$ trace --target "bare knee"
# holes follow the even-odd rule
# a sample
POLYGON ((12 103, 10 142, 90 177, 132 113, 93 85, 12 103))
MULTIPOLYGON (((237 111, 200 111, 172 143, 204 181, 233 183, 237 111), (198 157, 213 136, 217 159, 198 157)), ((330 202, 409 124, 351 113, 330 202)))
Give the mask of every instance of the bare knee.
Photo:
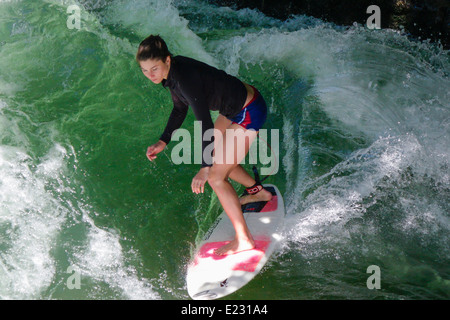
POLYGON ((214 189, 221 186, 226 180, 228 178, 216 170, 214 170, 213 166, 210 171, 208 176, 208 180, 207 180, 210 186, 214 189))

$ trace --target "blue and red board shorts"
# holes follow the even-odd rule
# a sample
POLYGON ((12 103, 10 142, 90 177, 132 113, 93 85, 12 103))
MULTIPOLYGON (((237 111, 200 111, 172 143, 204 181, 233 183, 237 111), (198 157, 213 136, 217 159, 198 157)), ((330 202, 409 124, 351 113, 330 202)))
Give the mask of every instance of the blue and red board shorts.
POLYGON ((238 114, 231 118, 227 118, 234 123, 238 124, 244 128, 254 130, 259 131, 263 125, 266 119, 267 115, 267 107, 266 103, 264 99, 260 93, 256 88, 252 86, 254 92, 254 96, 250 102, 244 106, 238 114))

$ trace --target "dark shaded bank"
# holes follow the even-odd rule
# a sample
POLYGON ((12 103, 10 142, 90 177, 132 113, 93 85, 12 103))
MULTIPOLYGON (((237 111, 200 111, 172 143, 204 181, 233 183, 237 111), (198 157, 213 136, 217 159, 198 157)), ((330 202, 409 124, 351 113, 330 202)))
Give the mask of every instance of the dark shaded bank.
POLYGON ((370 4, 379 6, 381 13, 381 28, 390 28, 400 30, 417 39, 422 40, 429 39, 433 42, 442 44, 448 50, 450 43, 449 39, 450 12, 449 5, 450 1, 445 0, 331 0, 219 0, 207 0, 221 6, 232 6, 238 8, 255 8, 267 15, 284 20, 292 15, 303 14, 319 18, 323 20, 341 25, 350 25, 354 23, 365 24, 371 14, 366 12, 370 4))

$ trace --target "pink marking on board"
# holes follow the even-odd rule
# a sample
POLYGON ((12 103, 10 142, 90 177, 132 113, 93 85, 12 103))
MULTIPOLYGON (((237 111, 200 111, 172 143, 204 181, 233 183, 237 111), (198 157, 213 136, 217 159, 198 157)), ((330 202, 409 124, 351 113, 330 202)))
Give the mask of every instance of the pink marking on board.
POLYGON ((215 254, 215 250, 229 243, 230 241, 211 242, 203 245, 200 249, 194 261, 194 265, 196 265, 207 260, 211 263, 222 261, 220 263, 221 267, 225 266, 232 270, 241 271, 254 272, 258 264, 268 247, 271 241, 269 240, 255 240, 255 248, 251 250, 248 250, 233 254, 220 256, 215 254))
POLYGON ((278 206, 278 200, 277 196, 272 196, 272 199, 267 203, 266 204, 260 212, 268 212, 277 210, 278 206))

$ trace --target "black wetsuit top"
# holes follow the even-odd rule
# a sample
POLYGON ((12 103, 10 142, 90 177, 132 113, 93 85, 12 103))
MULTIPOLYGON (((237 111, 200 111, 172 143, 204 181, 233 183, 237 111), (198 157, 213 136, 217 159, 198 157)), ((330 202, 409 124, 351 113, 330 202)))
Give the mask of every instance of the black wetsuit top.
MULTIPOLYGON (((168 144, 174 131, 180 128, 187 114, 188 106, 191 106, 197 120, 202 122, 202 137, 206 130, 214 127, 210 112, 210 110, 217 111, 221 114, 230 118, 239 113, 245 103, 247 96, 247 91, 245 85, 237 78, 204 63, 193 59, 181 56, 177 56, 172 58, 169 72, 167 80, 163 80, 162 85, 170 90, 174 106, 165 129, 160 139, 168 144)), ((212 141, 202 141, 202 167, 212 165, 212 158, 203 156, 203 151, 212 141)))

